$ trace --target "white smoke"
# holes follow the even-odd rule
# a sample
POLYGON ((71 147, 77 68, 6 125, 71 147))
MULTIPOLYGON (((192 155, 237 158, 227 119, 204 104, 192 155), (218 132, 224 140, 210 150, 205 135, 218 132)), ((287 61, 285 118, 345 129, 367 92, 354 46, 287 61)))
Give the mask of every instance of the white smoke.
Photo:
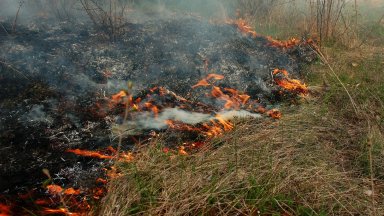
POLYGON ((119 131, 124 131, 124 133, 129 135, 140 134, 141 131, 146 130, 158 130, 165 129, 169 126, 165 121, 170 120, 180 122, 191 125, 195 125, 201 123, 209 122, 218 118, 215 116, 220 116, 220 118, 227 121, 236 118, 244 118, 248 117, 255 118, 260 118, 261 115, 253 113, 243 110, 238 110, 222 111, 216 114, 207 114, 195 112, 190 112, 177 108, 165 108, 157 117, 151 112, 141 112, 134 115, 132 119, 127 121, 122 125, 116 126, 119 127, 119 131))

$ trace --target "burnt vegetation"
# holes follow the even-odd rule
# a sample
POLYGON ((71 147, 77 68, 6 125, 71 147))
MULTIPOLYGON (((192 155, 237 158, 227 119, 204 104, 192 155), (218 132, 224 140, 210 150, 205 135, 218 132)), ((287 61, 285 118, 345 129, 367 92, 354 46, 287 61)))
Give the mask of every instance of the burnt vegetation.
POLYGON ((384 67, 384 15, 380 9, 384 6, 380 1, 308 0, 297 1, 233 0, 40 0, 18 1, 4 0, 0 5, 0 215, 282 215, 384 215, 384 197, 384 101, 383 77, 384 67))

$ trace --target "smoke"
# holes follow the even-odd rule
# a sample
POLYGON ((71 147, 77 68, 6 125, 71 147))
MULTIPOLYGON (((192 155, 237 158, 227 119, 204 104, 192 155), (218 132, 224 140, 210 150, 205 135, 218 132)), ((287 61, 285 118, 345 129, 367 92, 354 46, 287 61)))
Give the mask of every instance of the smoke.
MULTIPOLYGON (((234 12, 235 6, 234 1, 226 0, 168 0, 143 0, 139 1, 125 0, 116 1, 118 0, 98 0, 96 1, 82 0, 84 2, 88 2, 92 9, 94 5, 93 2, 96 2, 98 7, 105 9, 105 11, 109 12, 110 2, 115 2, 116 6, 115 8, 119 16, 122 15, 126 18, 135 20, 135 18, 142 19, 148 18, 154 15, 166 18, 173 15, 175 12, 182 13, 192 13, 202 17, 220 19, 227 17, 228 13, 234 12), (136 15, 131 16, 132 12, 133 10, 136 15)), ((85 21, 84 19, 90 20, 87 14, 79 0, 0 0, 0 21, 8 19, 13 20, 19 9, 18 20, 17 20, 19 24, 28 24, 38 18, 45 18, 50 21, 77 20, 85 21)))
POLYGON ((190 112, 177 108, 165 108, 157 117, 151 112, 141 112, 134 115, 132 119, 119 126, 121 130, 125 131, 128 135, 140 134, 141 131, 146 130, 158 130, 165 129, 169 126, 166 122, 169 120, 180 122, 191 125, 195 125, 217 119, 216 115, 217 116, 226 121, 236 118, 243 118, 248 117, 257 118, 261 118, 261 115, 253 113, 243 110, 238 110, 222 111, 214 115, 194 112, 190 112))
POLYGON ((38 123, 42 123, 51 124, 53 123, 53 119, 51 116, 47 115, 45 111, 44 110, 44 106, 42 105, 33 105, 31 109, 28 113, 26 113, 21 117, 21 121, 26 124, 30 124, 32 125, 38 123))

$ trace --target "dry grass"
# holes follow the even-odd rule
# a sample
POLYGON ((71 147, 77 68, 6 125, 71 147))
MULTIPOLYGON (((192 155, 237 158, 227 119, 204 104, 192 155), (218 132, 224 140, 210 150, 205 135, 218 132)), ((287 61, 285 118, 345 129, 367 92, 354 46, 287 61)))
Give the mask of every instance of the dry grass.
MULTIPOLYGON (((299 107, 289 107, 291 113, 279 121, 265 120, 260 122, 256 120, 240 120, 236 125, 236 130, 212 142, 211 146, 219 146, 215 149, 209 149, 190 156, 170 156, 162 152, 160 139, 148 147, 142 148, 133 163, 120 165, 123 175, 110 184, 110 190, 99 213, 101 215, 128 215, 132 214, 159 215, 191 215, 200 214, 207 215, 256 214, 259 210, 262 214, 285 213, 292 215, 364 215, 372 211, 370 197, 365 194, 370 190, 370 180, 353 165, 356 155, 360 155, 361 143, 356 138, 367 132, 358 125, 340 121, 331 114, 326 114, 319 110, 319 105, 315 102, 299 107)), ((377 200, 383 197, 377 193, 377 200)), ((384 209, 377 208, 382 214, 384 209)))

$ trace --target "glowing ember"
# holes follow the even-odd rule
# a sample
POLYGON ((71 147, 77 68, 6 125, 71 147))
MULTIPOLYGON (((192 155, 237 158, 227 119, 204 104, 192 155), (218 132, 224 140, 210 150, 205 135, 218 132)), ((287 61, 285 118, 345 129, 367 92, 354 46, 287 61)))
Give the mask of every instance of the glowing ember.
POLYGON ((287 71, 285 70, 275 69, 273 72, 274 77, 274 81, 281 87, 289 91, 303 94, 307 94, 308 93, 308 89, 307 86, 300 81, 296 79, 293 79, 289 78, 289 75, 287 71))

